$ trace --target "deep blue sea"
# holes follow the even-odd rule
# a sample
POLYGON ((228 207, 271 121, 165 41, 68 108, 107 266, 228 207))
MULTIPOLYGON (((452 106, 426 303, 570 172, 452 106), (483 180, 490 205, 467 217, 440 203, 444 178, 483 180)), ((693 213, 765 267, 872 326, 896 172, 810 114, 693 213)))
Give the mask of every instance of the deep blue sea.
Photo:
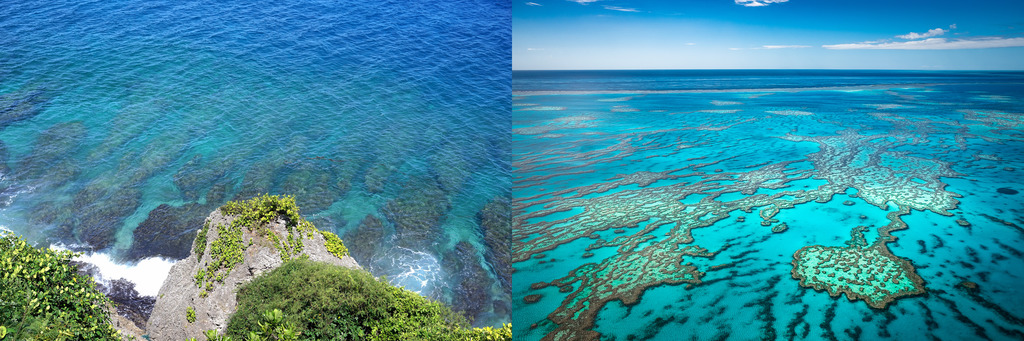
POLYGON ((40 245, 57 245, 86 252, 111 277, 128 276, 144 294, 154 295, 171 261, 186 257, 195 232, 209 213, 228 200, 245 199, 262 193, 295 195, 302 213, 321 229, 338 232, 362 266, 392 282, 450 304, 476 318, 473 325, 497 325, 510 319, 507 262, 507 236, 489 215, 507 205, 510 92, 510 3, 499 1, 155 1, 117 0, 109 1, 5 1, 0 4, 0 225, 40 245))
POLYGON ((843 71, 839 70, 667 70, 663 71, 514 71, 512 77, 513 308, 513 331, 522 340, 775 340, 1019 340, 1024 338, 1024 156, 1024 72, 843 71))

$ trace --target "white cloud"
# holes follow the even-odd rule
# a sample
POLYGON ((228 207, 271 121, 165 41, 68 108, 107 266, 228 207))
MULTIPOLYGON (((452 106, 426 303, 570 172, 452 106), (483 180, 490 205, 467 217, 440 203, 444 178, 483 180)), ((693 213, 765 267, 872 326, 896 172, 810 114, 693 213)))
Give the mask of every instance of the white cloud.
POLYGON ((566 0, 569 1, 574 2, 585 5, 589 3, 591 3, 599 1, 600 0, 566 0))
POLYGON ((526 2, 526 5, 533 6, 542 6, 541 4, 534 2, 526 2))
POLYGON ((734 0, 736 4, 748 7, 760 7, 767 6, 774 3, 781 3, 789 1, 787 0, 734 0))
POLYGON ((900 35, 896 36, 898 38, 910 40, 928 38, 942 35, 952 30, 957 28, 955 24, 951 24, 948 29, 937 28, 929 30, 925 33, 922 34, 914 32, 909 33, 904 35, 900 35))
POLYGON ((527 48, 527 51, 543 51, 546 49, 542 48, 527 48))
POLYGON ((689 42, 684 45, 691 46, 696 45, 696 43, 690 42, 689 42))
POLYGON ((950 30, 945 30, 941 28, 930 29, 925 34, 921 34, 914 32, 909 33, 904 35, 899 35, 895 37, 909 40, 927 38, 942 35, 950 30))
POLYGON ((808 48, 812 46, 800 45, 765 45, 760 48, 762 49, 776 49, 795 48, 808 48))
POLYGON ((631 8, 626 8, 614 6, 604 5, 603 7, 606 9, 610 10, 626 12, 640 12, 639 10, 631 8))
POLYGON ((981 38, 963 39, 949 40, 945 38, 931 38, 927 39, 902 42, 886 42, 882 43, 872 42, 853 43, 847 44, 825 45, 821 46, 827 49, 891 49, 914 50, 935 50, 958 49, 975 49, 1009 47, 1024 47, 1024 38, 985 37, 981 38))

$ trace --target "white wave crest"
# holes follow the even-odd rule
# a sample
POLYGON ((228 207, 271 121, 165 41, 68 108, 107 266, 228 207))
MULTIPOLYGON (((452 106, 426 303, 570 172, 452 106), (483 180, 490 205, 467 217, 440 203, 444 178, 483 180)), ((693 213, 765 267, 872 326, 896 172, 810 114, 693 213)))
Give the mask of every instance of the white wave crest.
MULTIPOLYGON (((145 258, 133 264, 129 263, 117 263, 107 253, 92 252, 79 255, 74 260, 94 265, 100 270, 99 278, 94 279, 99 282, 108 283, 112 280, 125 279, 135 284, 135 289, 141 296, 154 296, 158 295, 159 290, 169 273, 170 269, 176 261, 157 257, 145 258)), ((65 250, 64 245, 51 245, 51 249, 65 250)))

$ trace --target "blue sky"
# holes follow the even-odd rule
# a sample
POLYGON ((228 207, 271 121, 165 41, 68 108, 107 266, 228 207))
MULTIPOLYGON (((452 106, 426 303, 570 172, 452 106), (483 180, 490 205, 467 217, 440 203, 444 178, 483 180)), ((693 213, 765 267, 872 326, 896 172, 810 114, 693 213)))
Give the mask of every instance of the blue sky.
POLYGON ((1024 70, 1024 1, 872 0, 680 0, 671 1, 612 0, 513 0, 513 70, 574 69, 809 69, 1024 70))

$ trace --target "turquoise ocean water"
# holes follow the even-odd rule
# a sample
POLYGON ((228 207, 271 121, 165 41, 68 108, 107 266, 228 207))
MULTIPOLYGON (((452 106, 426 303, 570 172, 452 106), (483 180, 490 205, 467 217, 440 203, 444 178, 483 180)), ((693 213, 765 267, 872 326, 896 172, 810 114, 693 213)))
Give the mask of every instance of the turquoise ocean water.
MULTIPOLYGON (((359 263, 380 277, 450 304, 476 318, 475 325, 496 325, 509 320, 507 248, 496 242, 503 229, 492 216, 508 194, 507 158, 510 62, 509 4, 489 1, 404 2, 314 1, 116 1, 4 1, 0 12, 0 225, 41 245, 53 244, 102 255, 117 265, 131 267, 141 260, 172 260, 186 257, 195 231, 212 210, 227 201, 265 193, 294 195, 303 213, 319 228, 339 233, 359 263)), ((138 280, 160 282, 164 275, 154 274, 138 280)))
POLYGON ((722 71, 513 71, 512 147, 514 332, 522 340, 749 340, 753 339, 848 340, 898 339, 903 340, 1018 340, 1024 337, 1024 296, 1020 285, 1024 259, 1024 73, 954 72, 751 70, 722 71))

